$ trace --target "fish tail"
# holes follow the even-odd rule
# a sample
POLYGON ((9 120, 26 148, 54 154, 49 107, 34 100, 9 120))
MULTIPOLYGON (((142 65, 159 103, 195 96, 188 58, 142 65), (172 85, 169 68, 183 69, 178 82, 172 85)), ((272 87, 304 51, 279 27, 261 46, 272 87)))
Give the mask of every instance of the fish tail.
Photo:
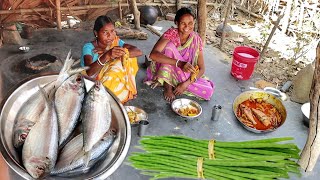
POLYGON ((71 56, 71 49, 70 49, 67 56, 64 64, 60 72, 60 74, 64 74, 66 72, 70 69, 71 69, 72 64, 73 66, 74 61, 71 56))

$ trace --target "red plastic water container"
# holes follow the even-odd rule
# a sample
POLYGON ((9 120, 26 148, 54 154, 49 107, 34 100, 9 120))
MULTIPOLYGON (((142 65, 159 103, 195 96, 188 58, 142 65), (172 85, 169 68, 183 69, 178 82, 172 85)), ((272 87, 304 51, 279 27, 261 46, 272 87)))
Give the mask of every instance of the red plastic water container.
POLYGON ((260 55, 258 51, 250 47, 240 46, 235 48, 233 54, 233 58, 231 70, 231 74, 237 79, 244 80, 248 80, 252 76, 256 62, 258 61, 260 55))

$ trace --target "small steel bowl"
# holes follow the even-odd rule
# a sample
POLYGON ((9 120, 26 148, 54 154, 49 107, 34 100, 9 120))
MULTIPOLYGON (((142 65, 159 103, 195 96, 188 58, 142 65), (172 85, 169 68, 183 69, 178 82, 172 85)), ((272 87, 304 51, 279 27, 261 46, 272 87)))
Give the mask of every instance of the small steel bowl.
POLYGON ((183 98, 179 99, 177 99, 172 102, 171 107, 174 112, 180 116, 191 119, 194 118, 199 117, 202 112, 202 107, 195 101, 189 99, 183 98), (198 114, 193 116, 187 116, 180 113, 179 110, 180 108, 189 107, 187 106, 191 106, 196 108, 198 112, 198 114))
POLYGON ((131 125, 138 125, 139 123, 139 121, 144 120, 148 120, 148 116, 146 112, 140 108, 133 106, 124 106, 126 111, 128 112, 126 113, 130 112, 134 112, 136 115, 136 120, 133 122, 130 118, 128 114, 129 120, 131 125))
POLYGON ((31 47, 25 46, 21 46, 20 48, 19 46, 19 50, 22 52, 26 52, 24 53, 29 52, 30 48, 31 47))

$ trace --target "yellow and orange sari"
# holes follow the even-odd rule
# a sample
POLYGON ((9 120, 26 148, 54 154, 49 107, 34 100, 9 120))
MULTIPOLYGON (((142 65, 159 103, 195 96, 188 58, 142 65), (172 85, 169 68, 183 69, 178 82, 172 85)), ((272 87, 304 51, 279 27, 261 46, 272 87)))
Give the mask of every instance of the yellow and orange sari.
MULTIPOLYGON (((135 97, 137 93, 135 77, 138 71, 138 69, 137 58, 129 58, 129 52, 126 48, 126 54, 121 58, 115 59, 113 60, 108 62, 100 71, 96 79, 102 82, 104 86, 111 90, 120 100, 123 103, 127 102, 135 97)), ((120 37, 116 37, 113 42, 110 48, 113 48, 114 46, 118 46, 119 38, 120 37)))

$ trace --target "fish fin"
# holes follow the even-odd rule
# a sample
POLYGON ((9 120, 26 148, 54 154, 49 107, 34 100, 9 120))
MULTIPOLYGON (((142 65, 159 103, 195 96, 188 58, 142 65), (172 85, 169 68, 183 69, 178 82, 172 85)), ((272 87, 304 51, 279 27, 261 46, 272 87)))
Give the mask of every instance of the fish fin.
POLYGON ((84 162, 85 166, 83 167, 88 167, 90 160, 91 152, 90 151, 86 153, 85 152, 84 162))
POLYGON ((75 155, 73 160, 70 162, 70 166, 72 164, 82 157, 86 155, 86 152, 83 150, 80 151, 75 155))
POLYGON ((81 152, 80 150, 71 162, 70 165, 72 164, 79 159, 83 157, 84 159, 84 167, 88 167, 90 161, 91 153, 90 151, 86 152, 83 150, 81 150, 81 152))
POLYGON ((40 93, 44 98, 46 102, 50 103, 49 97, 49 93, 48 95, 45 90, 41 87, 40 87, 39 83, 38 86, 40 93))
POLYGON ((75 60, 72 66, 75 66, 80 64, 80 59, 76 59, 78 60, 75 60))

